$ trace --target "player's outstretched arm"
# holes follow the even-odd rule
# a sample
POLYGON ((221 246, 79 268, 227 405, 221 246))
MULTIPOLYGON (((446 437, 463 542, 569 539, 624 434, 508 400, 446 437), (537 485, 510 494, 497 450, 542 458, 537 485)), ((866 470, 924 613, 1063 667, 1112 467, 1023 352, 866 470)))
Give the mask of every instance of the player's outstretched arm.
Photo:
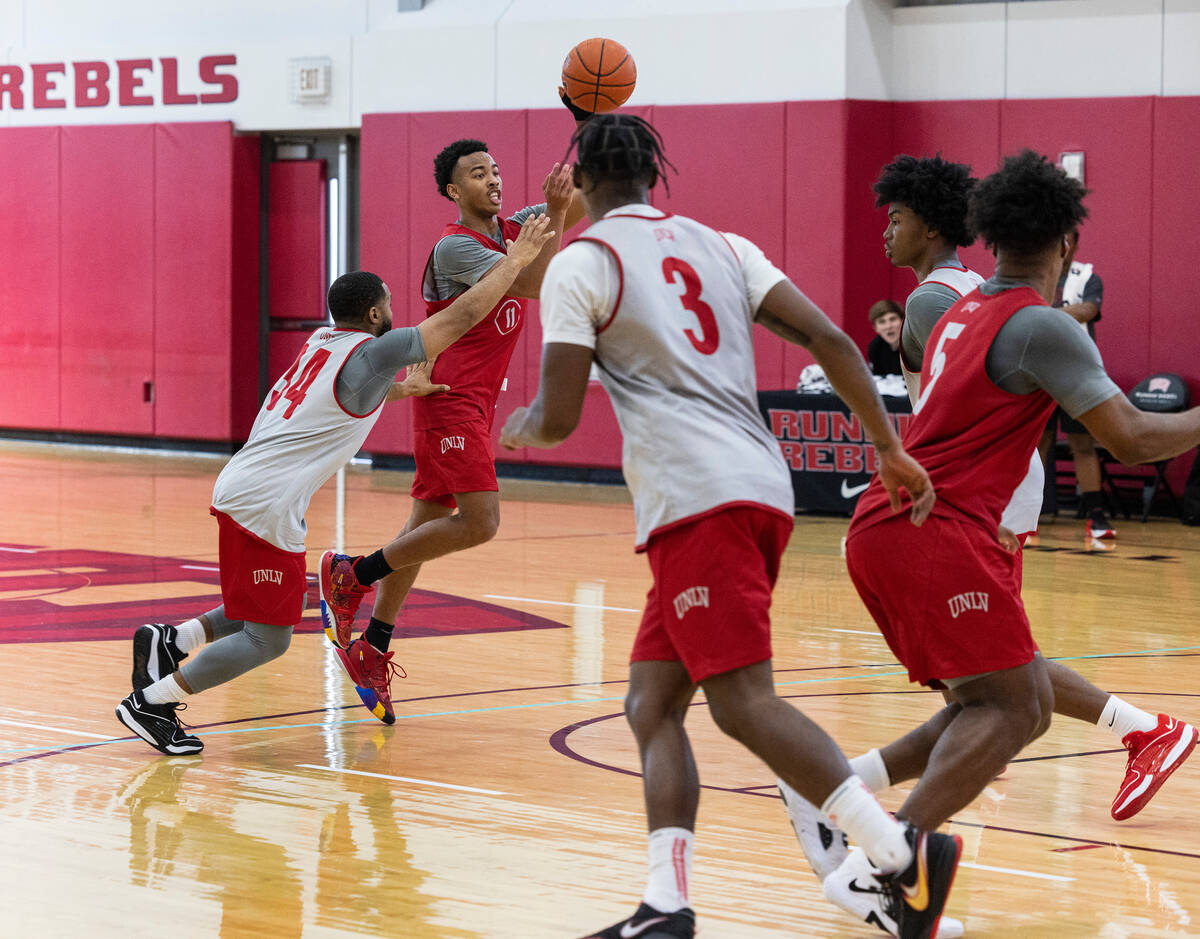
POLYGON ((509 450, 529 446, 548 448, 558 445, 572 433, 578 424, 584 403, 594 351, 589 347, 559 342, 549 342, 543 348, 538 394, 528 407, 517 408, 507 419, 499 437, 499 444, 509 450))
POLYGON ((900 490, 905 489, 912 500, 911 520, 919 526, 932 510, 935 498, 932 484, 924 469, 905 452, 892 425, 861 353, 850 338, 841 330, 789 280, 783 279, 764 296, 756 317, 757 321, 780 336, 807 349, 823 369, 835 391, 860 419, 876 450, 879 476, 889 495, 893 511, 901 509, 900 490))
POLYGON ((556 234, 545 243, 536 258, 519 273, 509 291, 511 295, 537 300, 549 261, 560 251, 562 234, 579 219, 580 215, 570 218, 572 206, 577 202, 571 164, 555 163, 543 184, 543 192, 546 198, 547 214, 556 234))
POLYGON ((1187 451, 1200 444, 1200 406, 1181 413, 1163 413, 1145 412, 1138 409, 1122 394, 1115 394, 1099 405, 1082 414, 1077 418, 1087 429, 1094 439, 1111 452, 1116 459, 1127 465, 1155 462, 1171 458, 1187 451))
POLYGON ((479 281, 461 295, 449 306, 428 318, 417 327, 421 334, 427 357, 436 356, 485 317, 508 292, 518 274, 536 259, 544 246, 557 234, 548 215, 541 215, 526 221, 517 239, 508 243, 508 254, 494 265, 479 281))

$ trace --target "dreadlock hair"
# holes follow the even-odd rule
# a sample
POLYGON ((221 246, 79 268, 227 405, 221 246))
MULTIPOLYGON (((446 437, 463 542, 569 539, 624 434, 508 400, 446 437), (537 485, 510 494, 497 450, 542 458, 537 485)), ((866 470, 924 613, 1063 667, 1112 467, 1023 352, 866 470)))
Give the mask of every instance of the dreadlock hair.
POLYGON ((378 275, 367 271, 358 271, 344 274, 337 278, 329 288, 327 294, 327 304, 336 323, 361 324, 366 322, 370 308, 381 303, 386 295, 385 284, 378 275))
POLYGON ((450 144, 437 154, 434 161, 434 173, 440 195, 448 199, 452 198, 446 193, 446 187, 452 180, 454 170, 460 158, 466 155, 479 152, 488 152, 488 147, 485 142, 474 139, 460 139, 450 144))
POLYGON ((1005 157, 1001 169, 979 182, 971 194, 969 214, 972 224, 990 247, 1020 255, 1035 254, 1077 228, 1088 213, 1081 200, 1089 191, 1042 155, 1027 149, 1018 154, 1005 157))
POLYGON ((970 166, 949 162, 939 155, 919 159, 903 153, 883 168, 874 188, 877 208, 895 202, 904 204, 953 246, 965 246, 971 244, 975 237, 967 223, 967 198, 976 181, 970 177, 970 166))
POLYGON ((635 115, 618 113, 600 113, 589 118, 573 135, 565 160, 569 162, 572 152, 576 153, 575 168, 588 174, 594 182, 607 181, 620 181, 630 185, 643 184, 652 189, 661 178, 668 195, 670 190, 666 178, 666 168, 675 169, 663 152, 661 135, 649 122, 635 115))

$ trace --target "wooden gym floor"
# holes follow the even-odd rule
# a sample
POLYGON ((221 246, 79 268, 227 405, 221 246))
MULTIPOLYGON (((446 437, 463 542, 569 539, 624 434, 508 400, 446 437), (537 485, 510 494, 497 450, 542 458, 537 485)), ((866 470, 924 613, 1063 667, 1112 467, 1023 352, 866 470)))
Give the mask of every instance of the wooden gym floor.
MULTIPOLYGON (((628 651, 649 579, 644 559, 633 554, 633 513, 622 488, 504 482, 501 533, 488 545, 426 565, 393 645, 409 676, 394 686, 398 721, 384 728, 362 709, 309 614, 286 656, 193 700, 185 716, 206 742, 201 756, 167 759, 126 734, 112 710, 129 688, 130 634, 141 621, 179 621, 217 605, 216 526, 206 511, 220 460, 8 443, 0 451, 0 936, 387 936, 441 939, 576 937, 631 913, 643 888, 645 840, 637 752, 621 715, 628 651)), ((1138 817, 1116 824, 1107 812, 1125 768, 1116 740, 1095 728, 1061 719, 951 824, 967 846, 948 909, 975 937, 1144 937, 1200 935, 1200 757, 1185 765, 1138 817)), ((1148 710, 1200 720, 1200 532, 1171 521, 1121 522, 1114 551, 1089 551, 1079 522, 1063 518, 1044 527, 1039 548, 1026 552, 1026 601, 1043 651, 1148 710)), ((769 771, 718 733, 701 702, 688 720, 703 781, 692 896, 702 939, 758 939, 881 935, 826 904, 790 832, 769 771)), ((886 741, 932 713, 939 699, 907 684, 849 585, 838 550, 845 519, 799 519, 775 597, 775 666, 779 691, 824 725, 851 755, 886 741)), ((350 470, 347 479, 347 548, 370 551, 400 528, 408 512, 407 474, 350 470)), ((310 566, 333 540, 333 485, 319 493, 310 513, 310 566)), ((898 807, 904 789, 883 794, 885 805, 898 807)))

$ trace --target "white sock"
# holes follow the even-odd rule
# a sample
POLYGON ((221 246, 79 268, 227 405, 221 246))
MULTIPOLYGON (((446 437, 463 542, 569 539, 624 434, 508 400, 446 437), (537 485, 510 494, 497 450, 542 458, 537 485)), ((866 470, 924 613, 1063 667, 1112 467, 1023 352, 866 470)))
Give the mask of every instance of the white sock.
POLYGON ((891 787, 891 781, 886 766, 878 749, 873 749, 850 760, 849 761, 852 773, 860 777, 865 785, 873 792, 877 793, 891 787))
POLYGON ((668 827, 655 830, 649 834, 649 878, 643 901, 660 912, 671 913, 689 906, 688 889, 693 852, 694 836, 690 830, 676 827, 668 827))
POLYGON ((882 808, 873 794, 858 776, 852 774, 834 790, 821 807, 821 811, 854 842, 860 845, 874 864, 886 874, 906 868, 912 859, 912 852, 905 838, 905 827, 882 808))
POLYGON ((202 624, 199 619, 193 618, 176 627, 177 632, 175 643, 181 652, 189 654, 207 643, 207 638, 202 624))
POLYGON ((175 675, 171 674, 146 687, 142 692, 148 704, 164 704, 184 701, 188 695, 177 682, 175 675))
POLYGON ((1148 732, 1154 729, 1158 723, 1157 717, 1146 712, 1111 694, 1096 725, 1114 734, 1119 739, 1134 731, 1148 732))

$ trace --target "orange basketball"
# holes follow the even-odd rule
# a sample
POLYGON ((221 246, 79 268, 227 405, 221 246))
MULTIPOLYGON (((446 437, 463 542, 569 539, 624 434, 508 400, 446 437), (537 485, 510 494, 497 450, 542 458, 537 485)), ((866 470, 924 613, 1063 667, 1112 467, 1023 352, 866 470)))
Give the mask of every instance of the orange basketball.
POLYGON ((608 112, 616 109, 630 97, 636 85, 637 71, 633 58, 623 44, 607 38, 591 38, 583 41, 570 50, 563 64, 562 82, 568 96, 577 107, 589 112, 608 112))

